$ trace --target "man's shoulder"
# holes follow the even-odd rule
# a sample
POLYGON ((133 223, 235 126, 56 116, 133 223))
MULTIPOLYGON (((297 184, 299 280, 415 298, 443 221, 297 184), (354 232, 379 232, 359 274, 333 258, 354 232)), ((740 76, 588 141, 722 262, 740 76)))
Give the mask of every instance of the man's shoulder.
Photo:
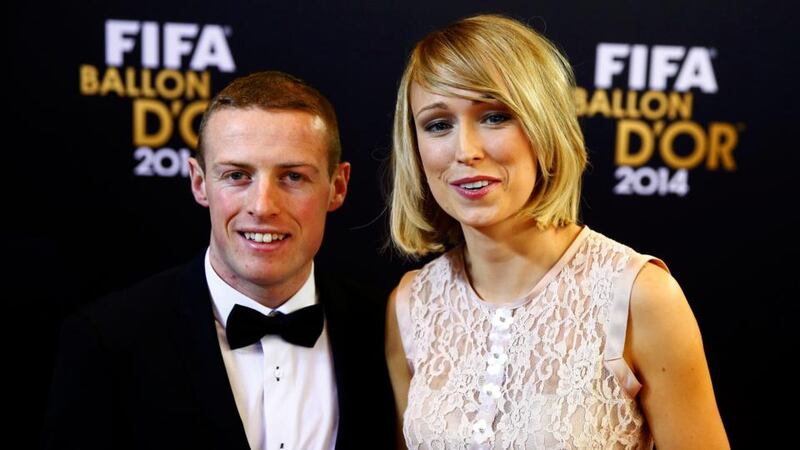
POLYGON ((390 289, 388 285, 371 274, 355 269, 322 265, 315 268, 315 281, 320 295, 330 296, 344 305, 385 305, 390 289))
POLYGON ((152 323, 174 312, 178 306, 178 301, 189 286, 186 285, 194 279, 202 279, 202 271, 197 275, 197 260, 189 263, 169 268, 146 278, 124 289, 110 293, 83 307, 70 317, 74 319, 92 322, 96 325, 121 330, 133 327, 140 330, 145 329, 148 323, 152 323))

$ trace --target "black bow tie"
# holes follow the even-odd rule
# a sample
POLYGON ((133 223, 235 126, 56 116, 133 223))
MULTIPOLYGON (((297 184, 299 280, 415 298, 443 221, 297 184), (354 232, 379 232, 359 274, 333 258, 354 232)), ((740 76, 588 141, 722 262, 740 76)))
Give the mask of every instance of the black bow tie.
POLYGON ((226 324, 226 333, 230 349, 236 349, 250 345, 260 340, 264 335, 271 334, 279 335, 287 342, 309 348, 313 347, 321 334, 323 327, 323 310, 321 304, 317 304, 300 309, 289 314, 278 313, 272 316, 267 316, 251 308, 236 304, 229 315, 226 324))

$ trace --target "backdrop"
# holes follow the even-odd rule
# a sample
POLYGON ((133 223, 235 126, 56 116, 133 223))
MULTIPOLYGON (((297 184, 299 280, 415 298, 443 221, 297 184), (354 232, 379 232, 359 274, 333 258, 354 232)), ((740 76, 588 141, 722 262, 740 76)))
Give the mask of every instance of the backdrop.
POLYGON ((782 443, 790 431, 775 410, 790 399, 786 385, 795 378, 788 368, 796 355, 787 330, 796 326, 794 242, 797 153, 796 39, 789 26, 797 11, 788 5, 726 1, 659 2, 475 1, 334 2, 216 1, 181 2, 108 0, 58 3, 15 2, 6 23, 6 120, 3 176, 6 321, 14 332, 8 365, 27 389, 11 389, 25 401, 18 418, 38 428, 45 405, 57 330, 63 315, 104 294, 195 256, 207 246, 209 231, 208 212, 192 202, 185 163, 193 147, 200 114, 211 96, 237 76, 263 69, 284 70, 307 80, 331 98, 339 114, 345 157, 354 167, 346 206, 331 215, 319 262, 347 265, 389 288, 405 270, 420 265, 381 251, 387 236, 383 192, 396 87, 409 50, 426 33, 475 12, 503 13, 525 21, 557 43, 573 63, 579 87, 575 93, 592 165, 584 180, 582 218, 589 226, 638 250, 663 258, 683 287, 701 327, 719 406, 735 449, 782 443))

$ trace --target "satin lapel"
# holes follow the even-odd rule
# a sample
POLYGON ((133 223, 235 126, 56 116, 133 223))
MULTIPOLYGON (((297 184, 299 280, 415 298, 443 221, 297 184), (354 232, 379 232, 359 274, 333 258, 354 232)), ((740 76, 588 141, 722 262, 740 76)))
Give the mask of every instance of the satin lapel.
POLYGON ((340 289, 323 274, 319 267, 315 265, 315 283, 317 287, 318 297, 324 308, 328 334, 331 349, 337 388, 337 394, 339 410, 339 423, 337 436, 337 448, 342 448, 343 439, 348 435, 345 431, 348 427, 348 407, 349 388, 346 377, 348 362, 346 356, 348 343, 346 339, 346 329, 344 303, 346 299, 340 289))
POLYGON ((215 447, 233 449, 249 449, 246 435, 237 409, 217 338, 212 304, 205 277, 204 256, 202 255, 189 263, 184 271, 179 302, 180 306, 177 338, 184 350, 190 381, 194 385, 197 403, 205 423, 213 433, 215 447))

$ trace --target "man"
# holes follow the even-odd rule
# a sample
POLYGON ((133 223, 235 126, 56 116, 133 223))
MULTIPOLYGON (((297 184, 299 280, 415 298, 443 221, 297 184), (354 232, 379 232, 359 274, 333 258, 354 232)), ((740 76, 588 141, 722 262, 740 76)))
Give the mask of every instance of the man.
POLYGON ((346 197, 350 163, 342 162, 336 117, 330 103, 315 89, 292 76, 278 72, 261 72, 235 80, 213 99, 201 122, 197 158, 190 160, 191 188, 196 201, 211 211, 211 237, 208 252, 184 266, 159 274, 122 293, 106 298, 65 322, 45 432, 45 445, 52 448, 331 449, 392 447, 394 440, 393 404, 383 357, 383 296, 368 293, 339 278, 336 282, 314 267, 313 259, 321 244, 327 212, 337 209, 346 197))

